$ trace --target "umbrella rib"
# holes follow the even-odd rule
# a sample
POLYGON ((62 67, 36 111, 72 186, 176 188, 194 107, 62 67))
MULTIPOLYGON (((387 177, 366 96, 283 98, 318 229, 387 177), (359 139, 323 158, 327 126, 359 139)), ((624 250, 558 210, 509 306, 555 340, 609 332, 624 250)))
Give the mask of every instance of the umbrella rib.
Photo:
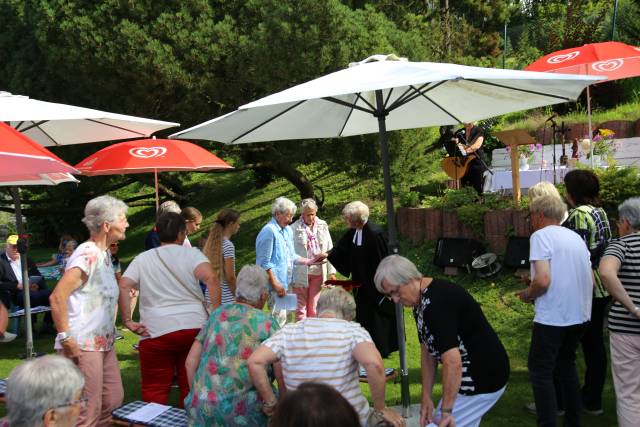
POLYGON ((461 120, 448 111, 437 103, 432 99, 426 95, 425 94, 421 94, 424 98, 430 102, 446 114, 456 120, 459 124, 463 123, 461 120))
POLYGON ((387 103, 388 103, 392 93, 394 89, 392 86, 389 91, 387 95, 386 99, 385 99, 383 104, 385 107, 386 109, 387 103))
POLYGON ((108 123, 103 122, 99 120, 91 119, 84 119, 90 122, 95 123, 109 127, 110 127, 128 132, 139 135, 140 136, 146 136, 146 134, 141 132, 135 131, 134 130, 108 123))
POLYGON ((347 102, 333 97, 325 97, 321 99, 323 99, 350 108, 351 110, 356 109, 369 114, 374 114, 375 110, 372 105, 362 98, 359 93, 355 95, 360 99, 372 108, 371 110, 367 110, 366 108, 356 105, 356 102, 352 103, 347 102))
POLYGON ((402 98, 398 98, 389 108, 389 112, 407 103, 412 101, 420 96, 424 96, 424 94, 432 90, 445 83, 446 79, 426 88, 430 83, 423 84, 419 89, 412 85, 410 85, 405 93, 404 93, 402 98), (412 94, 408 95, 410 91, 412 94))
POLYGON ((25 132, 33 128, 39 128, 40 125, 47 122, 47 120, 41 120, 43 121, 35 122, 36 121, 31 122, 32 124, 24 128, 25 129, 20 129, 20 126, 25 122, 23 121, 18 124, 15 129, 21 132, 25 132))
POLYGON ((305 102, 305 100, 302 100, 293 105, 277 114, 268 118, 268 119, 260 123, 254 127, 243 133, 230 141, 230 143, 234 143, 236 141, 253 132, 263 126, 295 108, 305 102))
POLYGON ((513 87, 485 81, 481 80, 473 79, 463 79, 465 80, 473 82, 501 88, 506 89, 527 93, 544 96, 559 99, 566 101, 572 101, 571 98, 540 92, 531 90, 523 89, 513 87))

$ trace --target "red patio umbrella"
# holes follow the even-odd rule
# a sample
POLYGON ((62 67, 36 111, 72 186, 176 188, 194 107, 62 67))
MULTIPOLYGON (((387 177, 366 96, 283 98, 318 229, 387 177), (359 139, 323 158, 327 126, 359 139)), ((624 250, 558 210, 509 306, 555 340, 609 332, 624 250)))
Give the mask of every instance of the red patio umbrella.
MULTIPOLYGON (((55 185, 62 182, 78 182, 70 173, 79 173, 76 169, 64 162, 48 150, 6 124, 0 122, 0 186, 12 186, 12 193, 15 207, 16 225, 19 235, 24 235, 18 185, 55 185)), ((30 310, 29 286, 23 286, 26 330, 26 356, 29 358, 33 356, 33 340, 30 310)), ((26 254, 21 255, 22 278, 29 278, 26 260, 26 254)))
POLYGON ((231 166, 213 154, 199 146, 182 140, 158 139, 142 139, 113 144, 91 155, 80 162, 75 166, 82 174, 87 176, 140 173, 153 172, 155 180, 156 208, 158 208, 158 184, 157 173, 169 171, 204 171, 218 169, 231 169, 231 166))
MULTIPOLYGON (((640 76, 640 47, 631 46, 620 42, 604 42, 600 43, 586 44, 580 47, 566 49, 550 53, 540 58, 528 66, 523 70, 530 71, 591 75, 607 77, 605 81, 640 76)), ((592 133, 590 95, 590 89, 587 85, 587 100, 589 127, 589 132, 592 133)))

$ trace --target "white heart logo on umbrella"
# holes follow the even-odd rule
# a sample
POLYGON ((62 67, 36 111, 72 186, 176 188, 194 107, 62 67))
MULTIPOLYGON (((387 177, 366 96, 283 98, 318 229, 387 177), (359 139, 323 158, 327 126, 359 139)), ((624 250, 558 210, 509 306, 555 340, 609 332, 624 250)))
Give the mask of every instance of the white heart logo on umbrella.
POLYGON ((563 62, 574 59, 575 58, 580 55, 580 51, 574 51, 565 54, 561 54, 553 56, 549 58, 548 58, 546 62, 550 64, 555 64, 563 62))
POLYGON ((608 72, 613 71, 621 67, 624 63, 624 59, 612 59, 612 60, 596 62, 591 65, 592 69, 599 72, 608 72))
POLYGON ((159 157, 165 154, 168 150, 164 147, 137 147, 129 150, 129 152, 132 156, 140 158, 148 158, 159 157))

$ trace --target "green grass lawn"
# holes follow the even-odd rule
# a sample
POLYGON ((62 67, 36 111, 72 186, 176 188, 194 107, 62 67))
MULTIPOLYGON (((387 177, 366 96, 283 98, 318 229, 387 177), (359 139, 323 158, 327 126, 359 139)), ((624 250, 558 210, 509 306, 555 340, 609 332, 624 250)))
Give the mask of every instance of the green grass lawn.
MULTIPOLYGON (((512 271, 506 271, 491 279, 478 279, 464 272, 453 280, 465 287, 482 306, 485 314, 499 335, 509 354, 511 363, 511 377, 504 396, 486 416, 483 424, 491 426, 535 426, 535 418, 524 410, 523 406, 532 399, 526 366, 533 312, 532 307, 519 302, 513 294, 520 286, 512 271)), ((280 179, 261 189, 255 189, 248 173, 228 174, 192 174, 192 184, 198 188, 197 196, 188 204, 198 207, 204 214, 203 231, 213 223, 215 213, 223 207, 230 207, 241 211, 242 225, 239 234, 234 237, 237 253, 237 268, 247 263, 255 262, 254 245, 255 237, 260 228, 270 217, 270 205, 275 198, 282 195, 298 201, 298 194, 288 182, 280 179)), ((345 229, 340 213, 342 207, 346 202, 359 199, 370 205, 373 221, 384 222, 384 205, 381 195, 381 183, 342 173, 336 174, 326 170, 315 170, 310 167, 310 177, 315 184, 323 186, 326 196, 325 204, 318 215, 329 222, 334 239, 338 238, 345 229)), ((124 331, 125 339, 116 343, 125 390, 125 401, 140 399, 140 377, 137 355, 132 346, 138 340, 132 333, 124 331)), ((136 208, 129 211, 130 228, 126 239, 121 245, 121 258, 125 263, 142 250, 144 238, 153 220, 153 208, 136 208)), ((419 347, 415 325, 410 310, 405 309, 405 319, 411 402, 419 403, 421 390, 420 384, 419 347)), ((431 264, 433 254, 432 243, 415 247, 403 240, 400 252, 412 259, 424 274, 442 278, 442 271, 431 264)), ((612 426, 616 425, 615 410, 615 399, 610 373, 604 391, 604 415, 598 417, 584 416, 584 426, 612 426)), ((24 352, 24 333, 12 343, 0 345, 0 377, 4 378, 20 362, 19 355, 24 352)), ((53 335, 35 338, 35 351, 49 353, 53 351, 53 335)), ((387 405, 395 405, 400 403, 400 384, 388 384, 386 391, 387 405)), ((36 259, 48 259, 53 250, 41 249, 33 253, 36 259)), ((389 367, 399 367, 398 354, 394 353, 384 364, 389 367)), ((434 388, 434 400, 439 397, 441 390, 439 385, 434 388)), ((177 391, 172 393, 172 404, 177 403, 177 391)), ((578 357, 581 373, 583 357, 580 353, 578 357)), ((368 385, 362 385, 363 390, 369 398, 368 385)), ((4 415, 4 408, 0 406, 0 416, 4 415)))

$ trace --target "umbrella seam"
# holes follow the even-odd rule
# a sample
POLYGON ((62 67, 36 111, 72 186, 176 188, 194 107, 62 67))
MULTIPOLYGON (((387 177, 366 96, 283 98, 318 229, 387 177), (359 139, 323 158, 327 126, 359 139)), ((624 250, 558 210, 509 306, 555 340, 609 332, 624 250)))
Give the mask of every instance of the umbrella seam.
POLYGON ((473 79, 465 79, 465 80, 486 85, 498 87, 505 89, 513 90, 521 92, 545 96, 557 99, 561 99, 567 102, 573 101, 572 99, 567 97, 549 94, 547 93, 524 89, 502 85, 481 80, 473 79))
POLYGON ((231 143, 233 143, 239 139, 253 132, 263 126, 279 117, 297 107, 307 101, 303 100, 296 103, 290 107, 269 118, 246 132, 231 140, 231 143))
POLYGON ((127 128, 104 122, 99 120, 87 118, 87 121, 95 123, 114 128, 142 136, 146 136, 146 134, 127 128))

